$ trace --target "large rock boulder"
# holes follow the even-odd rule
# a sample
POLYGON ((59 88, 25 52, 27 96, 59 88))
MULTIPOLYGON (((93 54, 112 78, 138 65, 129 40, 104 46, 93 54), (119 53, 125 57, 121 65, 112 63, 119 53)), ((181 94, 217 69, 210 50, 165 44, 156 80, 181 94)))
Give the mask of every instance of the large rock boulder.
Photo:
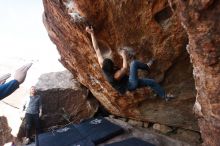
POLYGON ((48 127, 66 123, 71 122, 80 122, 80 120, 86 119, 91 117, 95 114, 98 109, 98 103, 96 99, 92 97, 89 97, 89 91, 86 87, 82 86, 79 82, 74 79, 72 75, 69 71, 64 71, 62 72, 58 72, 45 74, 41 75, 37 84, 36 85, 37 91, 38 89, 38 94, 41 95, 42 99, 43 109, 43 114, 42 118, 43 122, 43 128, 48 128, 48 127))
POLYGON ((170 0, 170 4, 176 2, 176 6, 179 13, 179 17, 183 25, 187 32, 189 39, 189 44, 187 48, 190 55, 191 61, 193 65, 193 73, 195 80, 195 84, 197 92, 196 102, 194 108, 196 113, 199 118, 199 123, 200 129, 204 143, 204 146, 216 146, 220 145, 220 99, 220 56, 220 51, 219 47, 220 41, 220 21, 219 17, 220 11, 220 1, 216 0, 204 0, 188 1, 178 0, 174 1, 170 0))
POLYGON ((11 140, 12 140, 13 136, 11 134, 11 129, 8 125, 7 118, 3 116, 0 116, 0 145, 3 145, 11 140))
MULTIPOLYGON (((195 99, 195 95, 194 82, 192 76, 192 67, 185 49, 187 42, 187 36, 178 18, 177 12, 170 8, 167 0, 154 1, 152 0, 117 0, 111 1, 95 0, 43 0, 45 11, 43 17, 43 21, 51 39, 57 46, 58 50, 61 55, 61 62, 82 84, 86 86, 108 111, 116 115, 143 121, 149 121, 172 126, 182 127, 187 129, 198 130, 197 122, 192 113, 192 110, 195 99), (99 65, 93 48, 91 42, 90 37, 85 31, 85 26, 89 24, 93 24, 99 45, 104 56, 112 57, 115 61, 117 65, 122 66, 122 60, 118 54, 118 49, 126 46, 132 48, 138 59, 144 62, 153 57, 157 60, 151 72, 148 76, 154 78, 158 81, 165 79, 164 85, 168 91, 173 91, 176 95, 176 99, 167 103, 159 99, 155 99, 150 89, 146 88, 124 94, 120 94, 114 89, 111 86, 103 76, 102 71, 99 65)), ((142 77, 148 74, 141 73, 142 77)))

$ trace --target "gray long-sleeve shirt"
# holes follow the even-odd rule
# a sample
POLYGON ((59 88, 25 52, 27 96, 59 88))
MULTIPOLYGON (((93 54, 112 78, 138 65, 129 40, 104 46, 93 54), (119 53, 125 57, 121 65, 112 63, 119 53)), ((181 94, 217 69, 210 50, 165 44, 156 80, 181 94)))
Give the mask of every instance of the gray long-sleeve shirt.
POLYGON ((42 106, 41 97, 38 95, 34 96, 29 96, 26 101, 23 108, 26 112, 26 113, 33 114, 39 114, 40 110, 41 108, 42 110, 42 106))

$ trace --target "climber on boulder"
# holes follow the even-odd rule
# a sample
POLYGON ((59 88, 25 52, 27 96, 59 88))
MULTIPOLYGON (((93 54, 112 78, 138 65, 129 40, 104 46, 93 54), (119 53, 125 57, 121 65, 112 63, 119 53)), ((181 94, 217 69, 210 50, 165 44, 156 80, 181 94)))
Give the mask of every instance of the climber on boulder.
POLYGON ((146 78, 138 78, 138 69, 149 71, 150 68, 154 61, 154 59, 151 60, 147 63, 146 64, 136 60, 133 60, 130 65, 130 73, 128 77, 126 74, 128 69, 127 58, 126 50, 125 49, 121 49, 119 53, 123 60, 123 63, 122 68, 119 69, 115 67, 113 62, 112 60, 108 58, 104 58, 102 55, 98 45, 96 39, 93 28, 91 27, 86 27, 86 30, 91 36, 93 47, 96 53, 98 60, 99 63, 103 71, 105 77, 112 86, 118 91, 123 94, 124 93, 128 90, 129 91, 133 91, 137 89, 137 88, 148 87, 152 88, 156 94, 167 101, 174 96, 165 93, 165 91, 155 80, 146 78))
POLYGON ((11 77, 11 73, 10 75, 9 73, 4 75, 0 77, 0 100, 1 100, 13 93, 19 86, 19 85, 23 83, 26 77, 27 72, 31 66, 32 64, 33 63, 28 63, 30 64, 27 64, 23 66, 16 70, 14 77, 14 79, 6 83, 5 83, 7 79, 11 77))

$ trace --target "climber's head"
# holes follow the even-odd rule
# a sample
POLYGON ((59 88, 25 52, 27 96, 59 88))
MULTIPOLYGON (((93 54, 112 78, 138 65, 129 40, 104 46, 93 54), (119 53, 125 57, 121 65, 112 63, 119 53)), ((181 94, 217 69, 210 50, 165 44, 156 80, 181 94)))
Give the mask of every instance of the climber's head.
POLYGON ((114 64, 112 60, 107 58, 105 59, 104 59, 102 68, 103 70, 103 71, 111 73, 115 72, 114 71, 114 64))

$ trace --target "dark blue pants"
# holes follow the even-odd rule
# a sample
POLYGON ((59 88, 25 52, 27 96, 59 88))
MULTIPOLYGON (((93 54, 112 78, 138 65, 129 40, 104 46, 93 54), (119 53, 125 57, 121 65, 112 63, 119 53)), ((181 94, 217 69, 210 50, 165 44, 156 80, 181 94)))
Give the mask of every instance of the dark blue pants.
POLYGON ((32 114, 26 113, 25 117, 26 121, 26 137, 29 138, 30 138, 31 134, 31 130, 33 126, 34 123, 36 130, 35 128, 36 132, 36 134, 37 136, 40 132, 40 121, 39 114, 32 114))
POLYGON ((139 79, 138 76, 138 69, 146 70, 150 67, 147 66, 147 64, 142 63, 136 60, 135 60, 131 62, 130 66, 130 70, 128 86, 128 90, 131 91, 135 90, 135 89, 144 87, 148 86, 153 89, 156 94, 163 98, 165 97, 165 92, 163 88, 154 80, 153 79, 143 78, 139 79))
POLYGON ((1 84, 0 87, 0 100, 1 100, 8 96, 16 90, 19 86, 19 82, 16 80, 12 80, 4 84, 1 84))

